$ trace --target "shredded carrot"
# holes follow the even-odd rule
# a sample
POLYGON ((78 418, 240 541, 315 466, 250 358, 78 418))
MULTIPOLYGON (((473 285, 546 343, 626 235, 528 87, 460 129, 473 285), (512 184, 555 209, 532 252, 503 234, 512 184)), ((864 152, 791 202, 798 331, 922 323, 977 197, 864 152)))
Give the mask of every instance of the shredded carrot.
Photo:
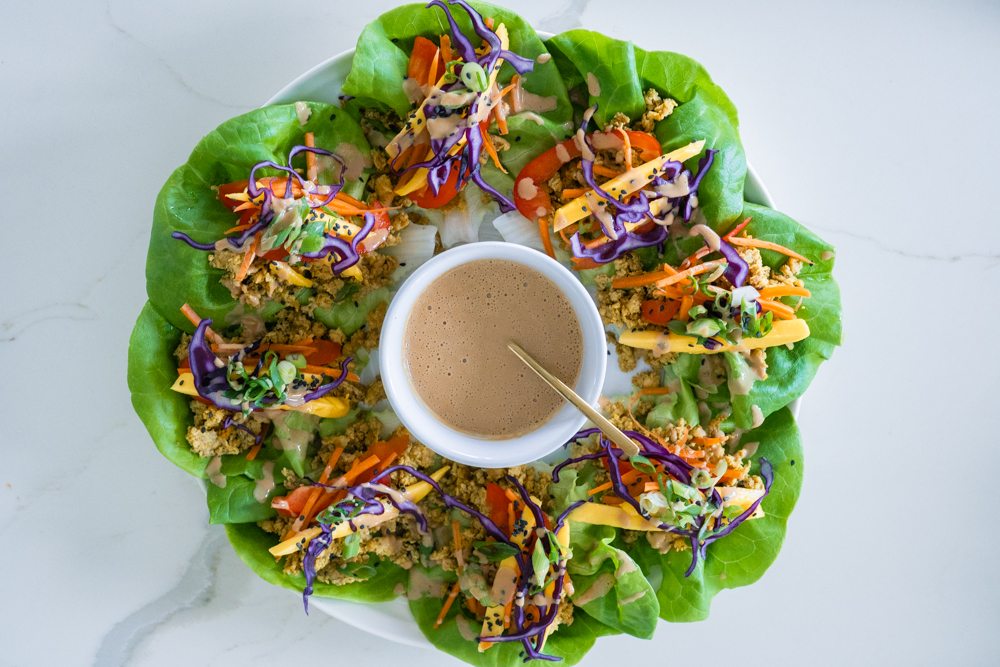
POLYGON ((745 472, 745 470, 737 468, 730 468, 721 476, 720 481, 729 481, 741 478, 745 472))
POLYGON ((782 303, 761 298, 757 298, 757 302, 763 310, 773 312, 775 316, 781 319, 797 319, 793 309, 789 306, 782 303))
MULTIPOLYGON (((297 532, 310 523, 312 518, 312 511, 323 490, 322 487, 316 487, 312 491, 301 513, 296 519, 291 528, 291 532, 297 532)), ((343 451, 343 447, 337 447, 328 459, 327 464, 319 480, 319 484, 326 484, 332 471, 343 451)))
POLYGON ((342 477, 342 483, 349 485, 356 479, 358 475, 379 463, 379 457, 375 455, 372 455, 354 467, 342 477))
POLYGON ((433 626, 435 628, 439 627, 443 622, 445 618, 460 590, 459 582, 457 580, 452 587, 448 597, 445 602, 433 626))
POLYGON ((445 34, 440 37, 440 50, 442 61, 447 68, 447 63, 453 60, 451 49, 450 35, 445 34))
POLYGON ((628 170, 632 169, 632 152, 629 135, 621 128, 615 128, 615 132, 619 134, 623 140, 624 144, 624 152, 626 167, 628 170))
POLYGON ((262 443, 258 443, 252 447, 249 451, 246 456, 246 460, 250 461, 254 460, 260 449, 261 449, 262 443))
POLYGON ((646 482, 643 491, 647 493, 659 490, 659 486, 657 482, 653 481, 654 482, 646 482))
POLYGON ((593 164, 593 172, 596 174, 613 178, 619 176, 622 172, 597 164, 593 164))
POLYGON ((484 21, 486 25, 490 30, 494 30, 494 18, 490 17, 489 18, 485 18, 484 21))
POLYGON ((722 437, 716 437, 712 438, 706 437, 695 437, 693 440, 695 443, 701 446, 713 446, 725 442, 726 438, 722 437))
POLYGON ((434 55, 431 59, 428 77, 428 83, 432 84, 438 80, 437 72, 438 62, 440 58, 440 48, 437 48, 434 55))
POLYGON ((235 278, 237 283, 242 283, 246 276, 252 262, 254 258, 262 236, 262 232, 258 232, 255 236, 249 247, 246 251, 240 268, 235 278))
POLYGON ((774 286, 762 289, 759 293, 759 296, 766 299, 772 299, 778 297, 792 296, 811 297, 810 291, 804 287, 788 286, 774 286))
POLYGON ((588 491, 588 496, 597 494, 603 491, 608 490, 613 488, 613 482, 607 482, 592 489, 588 491))
POLYGON ((646 388, 641 391, 639 395, 661 395, 670 393, 669 387, 658 387, 656 388, 646 388))
MULTIPOLYGON (((189 305, 190 304, 184 303, 180 310, 196 327, 200 324, 201 319, 189 305)), ((215 343, 219 345, 224 343, 224 339, 208 327, 205 332, 207 337, 215 343)))
POLYGON ((780 245, 758 239, 739 237, 732 238, 726 240, 733 245, 753 247, 770 250, 777 252, 810 264, 814 263, 802 255, 780 245))
POLYGON ((690 256, 685 259, 680 265, 680 269, 685 269, 693 265, 693 263, 698 261, 712 251, 708 246, 703 246, 690 256))
MULTIPOLYGON (((307 365, 298 370, 304 373, 309 373, 319 375, 325 375, 336 378, 340 376, 340 369, 336 369, 328 367, 307 365)), ((349 372, 346 377, 347 381, 359 382, 360 380, 356 374, 349 372)))
POLYGON ((337 463, 343 451, 344 447, 338 447, 331 453, 320 479, 320 483, 325 484, 337 463))
POLYGON ((567 235, 570 237, 578 231, 579 227, 576 223, 567 227, 559 230, 559 234, 562 239, 565 243, 570 244, 571 242, 567 235))
POLYGON ((678 315, 678 320, 685 322, 690 321, 690 310, 694 305, 694 301, 691 296, 685 295, 682 299, 678 315))
POLYGON ((753 218, 748 217, 741 223, 723 237, 724 239, 728 241, 742 231, 751 220, 753 218))
POLYGON ((389 468, 394 460, 399 456, 396 452, 390 452, 385 461, 381 463, 381 472, 389 468))
POLYGON ((228 234, 236 232, 243 231, 252 227, 254 223, 248 223, 244 225, 238 225, 225 231, 224 234, 228 234))
POLYGON ((725 265, 725 262, 721 262, 711 261, 691 267, 666 278, 656 281, 656 285, 662 288, 682 281, 688 278, 712 271, 721 265, 725 265))
POLYGON ((563 189, 561 194, 563 199, 574 199, 584 195, 591 190, 589 188, 573 188, 569 189, 563 189))
MULTIPOLYGON (((307 175, 307 179, 314 183, 318 175, 316 155, 311 152, 306 152, 307 175)), ((305 134, 305 145, 308 147, 315 147, 314 133, 309 132, 305 134)))
POLYGON ((628 413, 634 424, 647 436, 657 441, 665 447, 666 445, 662 438, 657 436, 650 431, 642 424, 638 420, 633 413, 634 406, 640 396, 646 394, 645 388, 639 395, 633 396, 628 407, 628 413))
POLYGON ((504 628, 509 628, 510 623, 510 619, 513 600, 510 600, 504 607, 504 628))
POLYGON ((508 173, 504 166, 500 162, 497 152, 490 136, 486 131, 481 133, 483 140, 483 145, 487 152, 494 162, 495 166, 500 169, 504 174, 508 173))
POLYGON ((555 255, 550 236, 548 222, 544 217, 539 217, 538 222, 544 248, 547 255, 555 260, 555 255))

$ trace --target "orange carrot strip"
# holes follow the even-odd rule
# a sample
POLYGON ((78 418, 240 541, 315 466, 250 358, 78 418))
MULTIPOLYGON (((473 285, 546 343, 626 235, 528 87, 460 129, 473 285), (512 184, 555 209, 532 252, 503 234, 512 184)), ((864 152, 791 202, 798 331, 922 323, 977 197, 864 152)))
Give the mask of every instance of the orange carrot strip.
POLYGON ((460 590, 459 582, 456 580, 433 626, 435 628, 439 627, 443 622, 445 618, 460 590))
POLYGON ((255 236, 249 247, 246 251, 240 268, 235 278, 237 283, 241 283, 245 278, 252 262, 254 258, 262 236, 262 232, 258 232, 255 236))
POLYGON ((742 231, 751 220, 753 218, 748 217, 743 222, 738 225, 732 230, 726 234, 723 238, 728 241, 737 234, 742 231))
MULTIPOLYGON (((180 310, 196 327, 201 321, 201 319, 189 305, 190 304, 184 303, 180 310)), ((206 329, 206 337, 208 338, 217 344, 224 344, 224 339, 216 333, 210 328, 210 327, 206 329)))
POLYGON ((632 152, 629 134, 620 128, 615 128, 615 132, 620 135, 624 143, 624 153, 626 164, 626 169, 628 170, 632 169, 632 152))
POLYGON ((619 176, 622 172, 597 164, 593 164, 593 172, 596 174, 613 178, 619 176))
POLYGON ((573 188, 569 189, 562 189, 562 199, 574 199, 584 195, 591 190, 588 188, 573 188))
POLYGON ((678 283, 685 279, 705 273, 713 270, 726 262, 708 262, 694 266, 679 272, 672 276, 656 281, 656 285, 661 288, 678 283))
POLYGON ((542 238, 544 248, 547 255, 555 260, 555 255, 550 236, 548 222, 544 217, 539 217, 538 220, 539 228, 542 238))
POLYGON ((224 234, 229 234, 235 232, 242 231, 249 228, 253 226, 254 223, 250 223, 243 225, 238 225, 225 231, 224 234))
POLYGON ((690 320, 690 309, 694 306, 694 301, 691 296, 685 295, 682 299, 680 309, 679 308, 678 320, 685 322, 690 320))
POLYGON ((353 468, 341 478, 343 483, 349 485, 363 472, 378 464, 379 460, 379 456, 372 455, 353 468))
POLYGON ((772 299, 778 297, 791 296, 810 297, 811 294, 809 290, 803 287, 789 286, 775 286, 768 287, 760 291, 759 296, 766 299, 772 299))
POLYGON ((735 245, 772 250, 807 263, 810 265, 814 263, 802 255, 780 245, 758 239, 739 237, 726 239, 730 244, 735 245))
MULTIPOLYGON (((311 152, 306 152, 307 175, 307 179, 314 183, 318 175, 316 155, 311 152)), ((314 133, 309 132, 305 134, 305 145, 308 147, 315 147, 314 133)))
MULTIPOLYGON (((302 511, 293 524, 291 528, 291 532, 297 532, 308 525, 312 519, 312 511, 323 490, 322 487, 316 487, 312 491, 302 511)), ((320 484, 326 484, 327 480, 343 451, 343 447, 337 447, 332 453, 320 478, 320 484)))
POLYGON ((706 437, 696 437, 692 440, 697 444, 703 446, 712 446, 724 442, 727 438, 719 437, 710 438, 706 437))
POLYGON ((588 496, 593 495, 612 488, 613 486, 612 482, 608 482, 603 484, 588 491, 588 496))
POLYGON ((253 446, 248 452, 246 456, 246 460, 250 461, 254 460, 260 449, 261 449, 262 443, 260 443, 253 446))
POLYGON ((446 34, 441 36, 440 41, 440 51, 443 63, 447 66, 447 63, 453 60, 451 48, 450 36, 446 34))
MULTIPOLYGON (((335 378, 340 376, 340 370, 327 367, 306 365, 300 371, 304 373, 310 373, 320 375, 326 375, 335 378)), ((359 382, 360 380, 358 376, 353 373, 349 372, 346 378, 348 381, 359 382)))
POLYGON ((683 261, 680 266, 681 269, 685 269, 691 266, 694 262, 698 261, 703 257, 710 253, 711 249, 707 246, 703 246, 690 256, 683 261))
POLYGON ((791 307, 779 302, 774 301, 770 301, 766 299, 758 298, 756 303, 759 303, 763 310, 773 312, 775 316, 781 319, 797 319, 793 309, 791 307))
POLYGON ((500 162, 497 152, 490 136, 487 132, 481 132, 484 147, 494 162, 495 166, 500 169, 504 174, 508 173, 504 166, 500 162))
POLYGON ((436 48, 434 56, 431 59, 428 77, 428 83, 432 84, 438 80, 437 72, 437 68, 440 57, 440 48, 436 48))
POLYGON ((657 388, 646 388, 641 391, 639 395, 661 395, 670 393, 669 387, 659 387, 657 388))

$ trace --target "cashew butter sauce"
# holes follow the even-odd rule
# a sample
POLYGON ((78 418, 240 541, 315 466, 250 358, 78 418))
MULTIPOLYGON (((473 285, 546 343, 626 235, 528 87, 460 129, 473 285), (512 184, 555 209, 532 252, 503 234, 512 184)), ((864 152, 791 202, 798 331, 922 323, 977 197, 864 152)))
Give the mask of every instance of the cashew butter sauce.
POLYGON ((581 326, 568 298, 551 280, 528 266, 510 260, 484 259, 461 264, 436 278, 417 298, 406 323, 403 339, 403 362, 410 383, 421 401, 440 421, 454 430, 489 440, 511 439, 533 431, 548 422, 561 408, 565 401, 506 347, 510 340, 519 344, 571 388, 579 378, 582 366, 583 342, 581 326))

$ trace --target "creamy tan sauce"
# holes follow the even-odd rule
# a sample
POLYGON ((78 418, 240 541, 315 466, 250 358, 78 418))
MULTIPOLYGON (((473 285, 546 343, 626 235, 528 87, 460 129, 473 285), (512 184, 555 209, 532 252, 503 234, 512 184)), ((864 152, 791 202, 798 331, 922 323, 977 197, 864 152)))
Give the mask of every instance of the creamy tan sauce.
POLYGON ((428 409, 446 425, 458 431, 488 439, 507 439, 529 433, 549 421, 562 406, 564 401, 507 348, 508 341, 518 342, 546 368, 572 387, 578 380, 582 363, 583 344, 580 323, 567 297, 545 275, 514 261, 488 259, 465 263, 439 276, 417 297, 404 331, 403 360, 411 385, 428 409))
POLYGON ((551 60, 551 54, 547 53, 542 53, 536 59, 536 63, 543 64, 551 60))
POLYGON ((266 461, 263 466, 263 471, 264 477, 255 481, 256 486, 254 492, 254 498, 259 503, 264 503, 275 488, 275 482, 273 474, 275 464, 274 461, 266 461))
POLYGON ((586 76, 588 92, 593 97, 599 97, 601 93, 601 87, 594 73, 588 72, 586 76))
POLYGON ((480 634, 475 629, 470 626, 468 620, 460 613, 456 615, 455 620, 460 636, 467 641, 475 641, 480 634))
POLYGON ((578 606, 584 605, 607 594, 613 588, 615 581, 614 576, 608 573, 604 573, 599 576, 588 590, 582 593, 573 600, 573 603, 578 606))
POLYGON ((306 103, 300 101, 295 103, 295 109, 300 125, 303 126, 307 123, 311 115, 312 111, 306 103))
POLYGON ((820 255, 821 260, 826 261, 835 258, 836 253, 831 251, 823 251, 820 255))
POLYGON ((344 168, 344 178, 349 181, 358 179, 365 168, 371 166, 371 158, 363 155, 359 149, 354 144, 347 142, 341 142, 333 152, 343 160, 345 164, 344 168))
POLYGON ((425 99, 426 95, 423 88, 415 78, 407 77, 403 79, 402 88, 411 104, 416 104, 423 101, 425 99))
POLYGON ((757 428, 762 425, 764 421, 764 417, 761 409, 756 405, 751 405, 751 412, 753 421, 752 424, 753 428, 757 428))
POLYGON ((646 594, 647 590, 643 589, 630 596, 625 597, 619 601, 620 605, 626 605, 637 600, 642 598, 646 594))
POLYGON ((413 600, 425 597, 432 597, 439 598, 444 596, 445 592, 445 585, 444 580, 432 579, 420 569, 415 568, 410 571, 410 577, 409 588, 407 592, 407 598, 413 600))
POLYGON ((518 182, 517 191, 520 198, 527 199, 533 199, 537 195, 538 191, 537 187, 536 187, 532 178, 524 178, 518 182))
POLYGON ((207 466, 205 471, 211 483, 220 488, 226 488, 227 479, 225 475, 220 472, 222 463, 220 455, 212 458, 207 466))

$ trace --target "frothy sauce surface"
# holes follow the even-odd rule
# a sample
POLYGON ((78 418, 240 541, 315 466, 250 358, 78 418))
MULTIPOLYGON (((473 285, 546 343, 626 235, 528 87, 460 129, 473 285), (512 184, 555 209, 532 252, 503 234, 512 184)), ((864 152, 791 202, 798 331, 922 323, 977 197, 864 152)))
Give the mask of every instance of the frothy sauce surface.
POLYGON ((465 263, 439 276, 418 296, 407 321, 403 338, 403 360, 410 383, 427 408, 443 423, 458 431, 486 439, 508 439, 526 434, 549 422, 565 401, 506 347, 510 340, 519 344, 561 380, 573 388, 582 368, 583 343, 581 326, 569 300, 551 280, 528 266, 509 260, 485 259, 465 263))

